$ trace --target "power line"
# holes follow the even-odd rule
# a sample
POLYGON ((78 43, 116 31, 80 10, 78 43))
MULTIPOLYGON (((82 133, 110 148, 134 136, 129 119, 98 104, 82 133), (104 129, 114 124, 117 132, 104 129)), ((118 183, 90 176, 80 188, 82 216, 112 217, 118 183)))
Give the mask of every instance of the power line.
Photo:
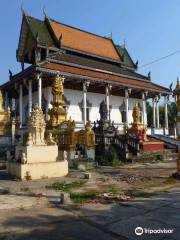
POLYGON ((177 50, 167 55, 154 60, 148 63, 144 64, 138 67, 140 68, 150 65, 165 59, 177 54, 180 53, 180 50, 177 50))

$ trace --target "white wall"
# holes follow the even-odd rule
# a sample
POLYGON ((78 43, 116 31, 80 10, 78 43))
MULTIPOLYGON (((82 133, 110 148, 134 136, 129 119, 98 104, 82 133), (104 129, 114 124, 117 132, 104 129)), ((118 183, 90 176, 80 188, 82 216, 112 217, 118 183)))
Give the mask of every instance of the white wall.
MULTIPOLYGON (((77 122, 82 122, 82 114, 79 105, 83 98, 83 92, 81 91, 76 90, 64 89, 64 94, 67 100, 70 101, 70 105, 68 109, 68 118, 71 117, 71 119, 76 121, 77 122)), ((101 94, 97 93, 87 92, 87 100, 93 105, 90 109, 90 118, 91 122, 93 122, 100 118, 99 111, 99 106, 103 99, 105 99, 105 94, 101 94)), ((112 108, 110 115, 112 122, 113 120, 115 124, 121 124, 122 122, 121 114, 119 108, 123 102, 124 97, 116 96, 112 96, 111 94, 110 99, 110 104, 112 108)), ((134 99, 130 98, 129 101, 129 123, 133 123, 132 113, 135 103, 138 102, 142 105, 142 101, 139 99, 134 99)), ((48 104, 49 108, 51 107, 50 101, 52 100, 51 88, 47 87, 42 90, 42 92, 48 104)), ((24 109, 27 105, 28 101, 28 96, 24 96, 23 98, 23 121, 25 121, 25 109, 24 109)), ((37 102, 38 102, 38 94, 37 92, 33 92, 32 97, 32 102, 33 104, 37 102)))

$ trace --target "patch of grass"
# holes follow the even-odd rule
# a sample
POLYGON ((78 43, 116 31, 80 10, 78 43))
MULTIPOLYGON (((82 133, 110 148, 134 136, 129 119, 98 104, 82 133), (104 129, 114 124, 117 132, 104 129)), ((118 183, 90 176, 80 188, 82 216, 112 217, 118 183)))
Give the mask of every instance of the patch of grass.
POLYGON ((107 191, 110 193, 114 193, 115 195, 118 191, 118 190, 116 186, 111 184, 110 186, 109 184, 107 191))
POLYGON ((88 191, 88 192, 72 193, 70 193, 70 197, 73 202, 76 203, 82 204, 91 200, 94 200, 97 196, 99 193, 95 191, 88 191))
POLYGON ((82 186, 87 182, 85 181, 74 181, 70 183, 66 183, 65 181, 61 182, 55 182, 50 185, 46 186, 47 189, 61 190, 67 192, 74 188, 78 188, 82 186))

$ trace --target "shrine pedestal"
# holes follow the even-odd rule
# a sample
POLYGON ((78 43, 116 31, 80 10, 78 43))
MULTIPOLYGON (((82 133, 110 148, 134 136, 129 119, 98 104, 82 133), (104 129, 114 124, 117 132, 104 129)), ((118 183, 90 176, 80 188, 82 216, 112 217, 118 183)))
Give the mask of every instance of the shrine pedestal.
POLYGON ((141 149, 145 152, 147 152, 160 151, 164 150, 164 143, 162 142, 158 142, 151 141, 147 142, 142 142, 141 145, 141 149))
POLYGON ((30 179, 40 179, 45 178, 60 177, 64 176, 68 174, 68 164, 67 160, 60 161, 58 155, 58 147, 57 145, 47 146, 48 145, 42 146, 38 146, 34 145, 36 146, 17 146, 16 148, 15 157, 15 161, 13 162, 8 162, 7 165, 7 170, 9 175, 19 178, 22 180, 27 179, 28 175, 30 179))
POLYGON ((12 176, 16 177, 22 180, 31 180, 36 179, 51 178, 60 177, 64 176, 68 174, 68 164, 67 160, 63 161, 51 162, 38 163, 34 163, 24 164, 13 162, 8 162, 7 167, 8 174, 12 176))

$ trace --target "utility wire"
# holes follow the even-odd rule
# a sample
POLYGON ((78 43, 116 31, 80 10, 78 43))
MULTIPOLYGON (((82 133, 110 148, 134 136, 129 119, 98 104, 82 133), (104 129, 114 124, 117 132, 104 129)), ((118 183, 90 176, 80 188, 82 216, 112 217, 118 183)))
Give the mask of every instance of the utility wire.
POLYGON ((143 68, 144 67, 155 63, 170 57, 179 53, 180 53, 180 50, 177 50, 167 55, 154 60, 148 63, 144 64, 140 66, 139 67, 139 68, 143 68))

